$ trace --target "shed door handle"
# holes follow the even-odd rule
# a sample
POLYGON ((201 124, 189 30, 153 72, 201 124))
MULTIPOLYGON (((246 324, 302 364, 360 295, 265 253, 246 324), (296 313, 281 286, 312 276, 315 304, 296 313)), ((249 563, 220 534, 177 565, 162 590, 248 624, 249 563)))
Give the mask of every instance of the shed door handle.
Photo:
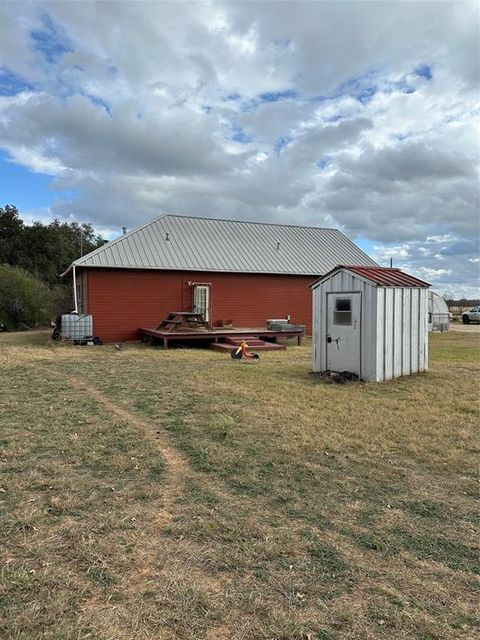
POLYGON ((327 343, 331 343, 332 341, 332 339, 329 335, 327 338, 327 343))

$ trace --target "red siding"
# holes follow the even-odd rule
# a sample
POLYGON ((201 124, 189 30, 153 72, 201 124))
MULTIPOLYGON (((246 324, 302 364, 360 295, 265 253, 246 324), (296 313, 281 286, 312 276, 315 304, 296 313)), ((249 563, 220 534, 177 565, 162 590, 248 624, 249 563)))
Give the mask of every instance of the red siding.
POLYGON ((233 319, 236 327, 263 327, 267 318, 282 318, 289 314, 293 322, 305 324, 307 334, 311 334, 311 293, 309 286, 317 276, 295 276, 248 274, 153 271, 143 270, 99 269, 87 269, 88 281, 88 312, 93 315, 94 334, 107 342, 123 340, 134 340, 139 338, 138 327, 154 327, 171 311, 190 311, 192 294, 190 282, 211 283, 211 323, 217 324, 219 320, 233 319))

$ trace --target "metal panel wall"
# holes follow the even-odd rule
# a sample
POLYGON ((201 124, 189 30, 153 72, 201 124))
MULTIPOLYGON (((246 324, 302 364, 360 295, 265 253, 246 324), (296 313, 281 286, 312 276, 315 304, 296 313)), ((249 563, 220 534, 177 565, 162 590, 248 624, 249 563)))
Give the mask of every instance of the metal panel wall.
POLYGON ((376 341, 377 345, 376 352, 376 363, 375 374, 372 380, 381 381, 384 379, 384 352, 385 330, 385 324, 384 320, 385 312, 385 288, 380 287, 376 289, 377 301, 376 326, 376 341))
POLYGON ((411 309, 410 313, 411 319, 411 342, 410 346, 411 354, 411 372, 414 373, 419 371, 419 351, 418 347, 419 335, 419 327, 418 320, 420 304, 419 303, 419 290, 417 289, 412 290, 411 301, 411 309))
POLYGON ((411 372, 411 346, 410 348, 411 340, 411 304, 412 292, 416 289, 407 288, 402 289, 403 297, 403 310, 402 325, 403 329, 402 350, 402 375, 409 375, 411 372))
POLYGON ((428 370, 428 289, 419 289, 420 305, 418 322, 419 324, 419 371, 428 370))
POLYGON ((393 308, 394 300, 393 289, 389 288, 386 288, 384 298, 385 302, 383 319, 384 323, 384 336, 383 351, 384 355, 383 374, 383 380, 388 380, 393 378, 393 308))
POLYGON ((378 343, 376 381, 387 380, 417 372, 427 370, 428 364, 427 299, 427 288, 378 288, 377 294, 379 302, 377 320, 377 335, 378 343))
POLYGON ((393 307, 393 339, 394 343, 393 360, 393 377, 399 377, 403 375, 402 368, 403 340, 404 333, 403 324, 403 288, 394 288, 393 307))

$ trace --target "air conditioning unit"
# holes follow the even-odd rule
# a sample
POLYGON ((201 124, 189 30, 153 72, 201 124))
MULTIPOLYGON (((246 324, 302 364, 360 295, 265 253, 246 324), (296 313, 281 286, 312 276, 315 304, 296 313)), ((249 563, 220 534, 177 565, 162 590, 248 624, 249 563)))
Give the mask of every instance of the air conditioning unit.
POLYGON ((291 331, 304 330, 305 329, 305 325, 296 324, 292 323, 285 319, 268 319, 267 322, 267 329, 274 331, 284 331, 286 332, 291 331))
POLYGON ((278 328, 278 327, 285 324, 288 324, 288 320, 283 318, 281 319, 267 319, 266 324, 268 329, 273 330, 282 330, 278 328))

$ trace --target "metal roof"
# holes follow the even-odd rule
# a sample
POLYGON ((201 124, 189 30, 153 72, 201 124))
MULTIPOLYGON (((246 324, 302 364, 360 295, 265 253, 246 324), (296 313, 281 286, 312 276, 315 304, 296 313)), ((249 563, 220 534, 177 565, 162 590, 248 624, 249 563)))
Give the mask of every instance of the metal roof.
POLYGON ((310 286, 313 288, 328 277, 332 273, 340 269, 344 269, 349 271, 380 286, 393 287, 416 287, 427 288, 431 286, 430 284, 406 273, 397 268, 393 268, 359 265, 339 265, 310 286))
POLYGON ((324 274, 340 263, 347 262, 375 266, 375 262, 342 233, 335 229, 272 224, 174 215, 164 215, 108 243, 75 261, 65 273, 73 266, 86 267, 199 271, 312 275, 324 274))

